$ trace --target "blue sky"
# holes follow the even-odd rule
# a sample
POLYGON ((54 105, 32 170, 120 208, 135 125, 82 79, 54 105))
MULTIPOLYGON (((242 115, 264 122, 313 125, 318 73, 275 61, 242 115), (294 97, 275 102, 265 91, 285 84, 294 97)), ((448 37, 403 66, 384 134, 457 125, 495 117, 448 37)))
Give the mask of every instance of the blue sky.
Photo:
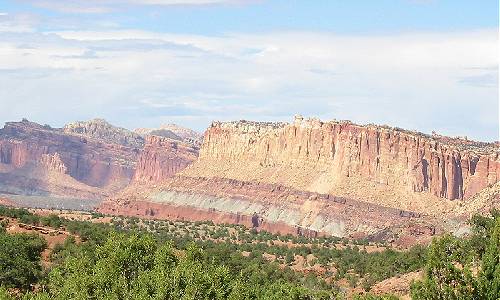
POLYGON ((213 120, 245 119, 287 121, 297 114, 325 119, 349 119, 361 123, 380 123, 428 132, 434 130, 442 134, 466 136, 481 140, 498 140, 498 1, 385 0, 373 1, 160 0, 5 0, 0 3, 0 93, 0 104, 8 109, 0 111, 0 122, 25 118, 57 126, 75 120, 103 117, 116 124, 128 128, 157 126, 162 123, 174 122, 202 131, 213 120))

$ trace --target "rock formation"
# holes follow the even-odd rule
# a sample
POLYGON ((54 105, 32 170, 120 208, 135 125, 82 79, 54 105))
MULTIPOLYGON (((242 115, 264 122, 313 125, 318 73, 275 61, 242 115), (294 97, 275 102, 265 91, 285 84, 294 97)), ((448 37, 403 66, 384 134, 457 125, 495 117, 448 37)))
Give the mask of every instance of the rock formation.
POLYGON ((342 237, 369 238, 374 240, 391 239, 398 240, 400 236, 387 238, 379 238, 381 232, 395 232, 409 236, 413 236, 414 240, 426 240, 435 233, 434 219, 412 212, 391 208, 333 195, 302 191, 281 185, 253 182, 245 182, 232 179, 214 178, 213 179, 175 176, 152 188, 143 185, 132 190, 129 188, 118 196, 103 203, 99 210, 104 213, 157 218, 199 220, 207 219, 219 222, 241 224, 278 233, 314 236, 319 235, 331 235, 342 237), (424 230, 429 229, 426 234, 417 233, 416 228, 424 230), (254 223, 255 214, 260 219, 254 223))
POLYGON ((61 158, 57 152, 53 153, 55 154, 42 154, 42 155, 39 161, 40 165, 49 171, 53 171, 62 174, 67 174, 68 170, 61 158))
POLYGON ((135 180, 140 181, 150 181, 159 182, 174 175, 185 168, 198 157, 198 148, 186 143, 159 136, 150 135, 146 137, 146 143, 140 154, 137 164, 135 176, 135 180))
POLYGON ((202 141, 203 135, 195 131, 188 128, 182 127, 175 124, 165 124, 156 129, 146 128, 139 128, 134 130, 134 132, 143 136, 149 135, 153 135, 165 137, 176 140, 182 141, 190 144, 196 147, 200 146, 202 141))
MULTIPOLYGON (((107 143, 106 139, 102 140, 97 137, 83 137, 90 132, 81 132, 74 134, 67 128, 77 128, 72 126, 67 126, 64 130, 51 128, 25 120, 21 122, 8 122, 0 132, 0 173, 2 190, 10 192, 34 194, 99 198, 105 196, 126 186, 132 178, 140 149, 129 144, 107 143)), ((113 140, 119 136, 114 135, 113 140)))
POLYGON ((84 199, 102 199, 126 187, 134 178, 138 181, 161 180, 173 175, 184 168, 197 157, 198 148, 183 142, 155 136, 143 137, 126 129, 113 126, 100 118, 85 122, 77 122, 69 124, 60 129, 41 125, 25 120, 21 122, 8 122, 0 132, 0 193, 39 196, 51 196, 84 199))
MULTIPOLYGON (((448 226, 442 220, 458 207, 457 203, 468 200, 479 191, 500 180, 499 152, 497 145, 423 134, 385 126, 357 125, 347 121, 322 122, 316 119, 305 120, 297 116, 293 123, 215 122, 206 130, 199 158, 173 178, 158 181, 162 176, 151 177, 155 184, 129 187, 122 193, 102 205, 101 210, 106 212, 150 217, 152 211, 155 218, 183 218, 196 220, 204 218, 253 226, 252 219, 255 213, 262 218, 263 225, 267 230, 301 234, 323 234, 391 240, 417 241, 431 236, 448 226)), ((150 165, 149 174, 157 174, 154 170, 158 165, 150 165)), ((146 157, 144 164, 152 159, 146 157)))
POLYGON ((395 191, 397 196, 408 194, 422 193, 448 199, 467 199, 485 187, 500 180, 500 153, 495 144, 480 143, 433 137, 418 133, 387 127, 370 125, 362 126, 346 122, 322 122, 316 119, 305 120, 297 116, 292 124, 278 123, 231 122, 227 123, 215 122, 206 132, 203 146, 200 153, 200 160, 184 174, 189 176, 224 177, 284 184, 303 190, 351 195, 361 198, 371 198, 375 189, 360 187, 373 185, 378 190, 389 192, 389 198, 395 191))
POLYGON ((80 121, 68 124, 64 126, 63 131, 70 134, 75 134, 90 138, 96 139, 106 143, 123 145, 124 146, 140 148, 144 145, 144 138, 140 135, 123 128, 113 126, 104 120, 102 119, 95 119, 88 121, 80 121))

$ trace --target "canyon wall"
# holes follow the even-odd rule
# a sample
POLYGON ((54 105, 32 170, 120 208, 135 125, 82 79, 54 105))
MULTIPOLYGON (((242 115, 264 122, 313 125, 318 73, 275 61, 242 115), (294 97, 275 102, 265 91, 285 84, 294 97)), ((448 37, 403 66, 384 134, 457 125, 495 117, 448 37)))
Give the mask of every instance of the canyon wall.
POLYGON ((199 149, 192 145, 182 142, 159 136, 150 135, 146 137, 146 143, 139 156, 139 157, 134 178, 137 181, 148 181, 159 182, 174 175, 185 168, 197 158, 199 149))
POLYGON ((260 220, 258 228, 277 233, 313 236, 324 235, 333 235, 339 237, 366 238, 372 240, 392 240, 401 245, 427 241, 442 229, 435 225, 435 219, 414 212, 391 208, 333 195, 302 191, 287 186, 265 183, 239 181, 235 179, 174 176, 160 183, 156 182, 154 187, 143 185, 128 188, 123 192, 101 204, 99 211, 103 213, 162 219, 176 219, 196 221, 203 220, 211 220, 217 223, 242 224, 252 228, 252 218, 255 213, 260 220))
POLYGON ((482 189, 497 182, 500 178, 500 162, 498 145, 428 135, 380 126, 361 126, 345 121, 322 122, 315 119, 306 120, 297 116, 293 123, 214 122, 206 132, 199 160, 184 172, 184 176, 220 177, 233 178, 241 180, 266 182, 283 184, 303 190, 335 194, 376 201, 394 206, 399 204, 384 200, 399 198, 405 202, 421 194, 428 198, 467 199, 482 189))
POLYGON ((160 218, 176 218, 196 220, 205 217, 216 220, 247 225, 253 214, 257 213, 262 220, 266 230, 274 231, 356 237, 375 237, 386 240, 424 240, 443 230, 459 230, 465 223, 464 212, 456 213, 459 206, 482 190, 497 183, 500 177, 499 145, 434 135, 430 136, 387 126, 357 125, 347 121, 322 122, 316 119, 305 120, 297 116, 293 123, 215 122, 207 129, 198 159, 172 177, 171 166, 156 154, 158 150, 171 148, 171 141, 164 145, 159 137, 149 141, 143 152, 136 177, 146 179, 149 183, 135 183, 99 207, 102 212, 160 218))
POLYGON ((187 142, 151 135, 142 136, 122 128, 116 127, 101 119, 95 119, 90 121, 70 123, 62 128, 53 128, 24 120, 20 122, 8 122, 0 131, 0 193, 7 193, 23 195, 69 197, 83 199, 102 199, 126 187, 132 181, 160 181, 173 175, 184 168, 197 158, 199 148, 187 142))
POLYGON ((21 122, 8 122, 0 132, 0 174, 2 178, 2 189, 19 193, 42 194, 63 193, 69 193, 73 196, 89 197, 88 191, 92 192, 90 196, 95 197, 103 197, 126 186, 134 175, 136 163, 140 149, 134 146, 103 142, 102 140, 69 134, 60 129, 56 129, 30 122, 25 120, 21 122), (51 188, 50 181, 66 189, 57 189, 51 188))

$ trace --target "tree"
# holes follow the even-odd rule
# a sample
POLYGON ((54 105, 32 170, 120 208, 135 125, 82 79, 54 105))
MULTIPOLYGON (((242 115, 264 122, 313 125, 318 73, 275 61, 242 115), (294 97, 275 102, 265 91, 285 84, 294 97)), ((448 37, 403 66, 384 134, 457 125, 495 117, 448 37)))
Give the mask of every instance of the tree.
POLYGON ((13 287, 25 290, 29 289, 31 285, 37 282, 40 278, 42 274, 42 269, 40 263, 41 253, 46 247, 46 243, 44 239, 36 235, 20 234, 9 234, 0 232, 0 285, 8 288, 13 287))
POLYGON ((496 300, 500 299, 500 215, 495 211, 491 217, 476 216, 472 218, 473 234, 469 239, 459 239, 448 235, 438 239, 434 240, 430 248, 425 271, 424 279, 413 284, 411 289, 413 299, 467 299, 496 300))
POLYGON ((490 239, 483 258, 483 262, 479 278, 480 282, 481 291, 484 299, 500 299, 500 218, 497 218, 496 222, 491 234, 490 239))
POLYGON ((447 235, 441 238, 433 240, 429 251, 424 280, 415 283, 412 287, 412 298, 417 300, 420 299, 477 299, 478 287, 475 279, 469 266, 464 263, 464 250, 460 240, 450 235, 447 235))

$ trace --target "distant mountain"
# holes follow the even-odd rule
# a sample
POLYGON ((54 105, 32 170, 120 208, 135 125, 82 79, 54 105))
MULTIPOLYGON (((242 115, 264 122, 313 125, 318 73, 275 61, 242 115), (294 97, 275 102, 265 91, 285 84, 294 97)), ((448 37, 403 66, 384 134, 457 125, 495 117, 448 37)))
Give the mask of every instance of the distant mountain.
POLYGON ((199 140, 201 139, 203 135, 191 129, 176 125, 177 124, 166 124, 160 126, 160 129, 168 130, 174 133, 184 139, 199 140))
POLYGON ((29 196, 63 197, 75 199, 102 199, 126 187, 134 177, 139 161, 140 165, 139 179, 150 178, 168 177, 186 166, 198 156, 198 148, 180 141, 181 138, 172 133, 167 141, 147 138, 126 129, 114 126, 102 119, 74 122, 66 125, 62 128, 53 128, 47 125, 41 125, 24 119, 20 122, 8 122, 0 130, 0 193, 29 196), (148 174, 148 164, 153 164, 163 170, 153 174, 148 174))
POLYGON ((177 135, 173 132, 169 130, 163 129, 156 129, 149 132, 149 135, 152 135, 164 137, 176 140, 180 140, 180 141, 184 140, 183 138, 177 135))
POLYGON ((140 135, 124 128, 114 126, 103 119, 95 119, 87 121, 79 121, 67 124, 63 128, 63 132, 71 134, 75 134, 97 139, 110 143, 115 143, 127 146, 140 147, 144 146, 144 138, 140 135))
POLYGON ((165 137, 170 138, 176 140, 181 140, 187 142, 196 146, 200 146, 202 141, 203 136, 202 134, 191 129, 187 128, 174 124, 164 124, 157 128, 138 128, 133 131, 138 134, 143 136, 148 135, 153 135, 165 137))

